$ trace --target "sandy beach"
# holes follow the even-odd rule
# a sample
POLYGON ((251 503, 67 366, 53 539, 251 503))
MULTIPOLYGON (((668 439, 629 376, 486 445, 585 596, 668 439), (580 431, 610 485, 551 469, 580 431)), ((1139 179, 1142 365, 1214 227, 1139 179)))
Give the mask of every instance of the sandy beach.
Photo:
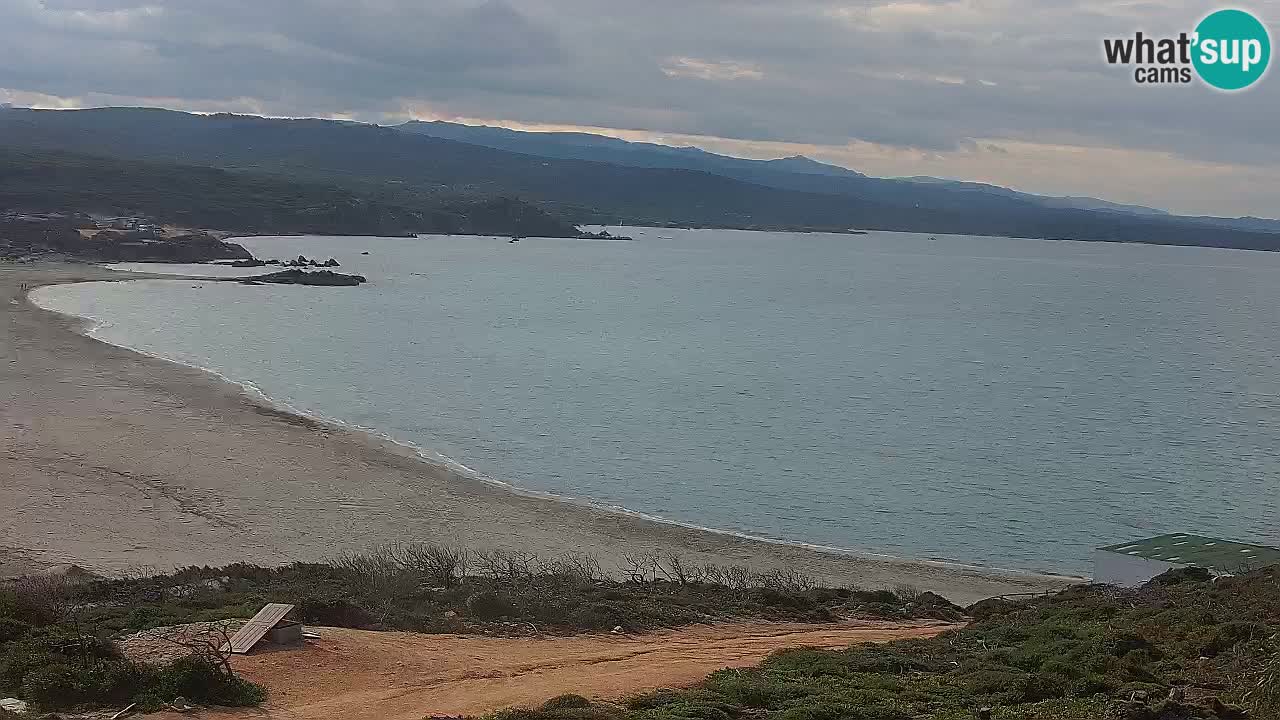
POLYGON ((695 561, 744 564, 759 568, 793 566, 831 583, 878 587, 907 583, 963 603, 998 594, 1042 591, 1068 585, 1068 578, 993 571, 936 563, 826 553, 685 528, 523 495, 457 475, 391 443, 267 407, 213 375, 102 343, 78 333, 78 321, 34 307, 24 298, 28 288, 49 283, 139 278, 87 265, 0 264, 0 576, 71 562, 100 573, 247 562, 271 566, 299 560, 318 560, 394 541, 434 541, 555 553, 570 551, 595 552, 606 566, 623 553, 667 549, 695 561))

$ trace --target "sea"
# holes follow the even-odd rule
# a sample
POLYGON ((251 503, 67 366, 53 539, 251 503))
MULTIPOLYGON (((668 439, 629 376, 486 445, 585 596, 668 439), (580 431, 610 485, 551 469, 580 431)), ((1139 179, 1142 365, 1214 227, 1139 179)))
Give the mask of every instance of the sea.
MULTIPOLYGON (((218 373, 289 409, 382 434, 486 482, 689 526, 812 546, 1002 568, 1087 575, 1097 546, 1173 531, 1280 544, 1280 254, 1205 248, 895 233, 813 234, 609 227, 631 239, 607 240, 473 237, 261 237, 239 240, 259 257, 332 257, 370 282, 356 289, 255 285, 174 279, 56 286, 35 293, 38 305, 91 319, 93 337, 218 373)), ((208 266, 130 265, 124 269, 209 274, 208 266)))

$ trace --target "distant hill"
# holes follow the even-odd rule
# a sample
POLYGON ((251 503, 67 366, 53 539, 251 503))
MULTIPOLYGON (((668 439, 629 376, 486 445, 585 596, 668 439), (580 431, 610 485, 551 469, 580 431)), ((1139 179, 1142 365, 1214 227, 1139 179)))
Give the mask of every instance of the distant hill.
MULTIPOLYGON (((770 187, 814 193, 851 195, 895 206, 925 209, 966 209, 976 212, 1023 212, 1030 206, 1054 209, 1077 209, 1152 217, 1173 217, 1167 211, 1140 205, 1117 203, 1093 197, 1040 195, 989 184, 921 176, 894 178, 872 178, 856 171, 799 156, 770 160, 751 160, 716 154, 690 147, 672 147, 650 143, 633 142, 587 133, 553 133, 516 131, 500 127, 474 126, 438 121, 430 122, 412 121, 396 127, 404 131, 549 158, 593 160, 634 167, 661 167, 699 170, 770 187)), ((1280 232, 1280 221, 1255 218, 1187 217, 1188 221, 1200 226, 1255 232, 1280 232)))
POLYGON ((999 186, 975 182, 950 180, 924 176, 912 176, 898 179, 920 184, 928 184, 960 190, 969 190, 994 194, 1035 202, 1048 207, 1111 211, 1142 215, 1165 216, 1171 215, 1167 211, 1139 205, 1116 203, 1092 197, 1070 196, 1046 196, 1022 192, 999 186))
POLYGON ((347 189, 319 183, 304 183, 277 176, 207 167, 103 157, 58 151, 0 148, 0 209, 33 212, 61 211, 145 217, 185 227, 212 228, 246 232, 369 235, 397 235, 417 232, 577 236, 577 229, 529 205, 501 198, 478 200, 458 199, 426 205, 402 205, 362 196, 347 189))
MULTIPOLYGON (((519 144, 526 152, 377 126, 321 120, 270 119, 235 115, 195 115, 152 109, 114 108, 78 111, 0 110, 0 144, 18 148, 110 154, 124 158, 263 173, 345 189, 359 197, 397 207, 436 207, 450 199, 520 198, 565 221, 772 229, 842 230, 852 228, 1280 249, 1280 235, 1253 228, 1216 228, 1202 220, 1046 205, 1033 199, 976 188, 874 178, 802 158, 763 161, 729 158, 687 148, 664 148, 581 134, 544 138, 497 128, 485 129, 487 143, 519 144)), ((460 126, 445 125, 439 132, 461 132, 460 126)))
POLYGON ((631 142, 611 137, 582 133, 552 133, 517 131, 498 127, 474 126, 438 121, 413 121, 395 127, 403 131, 545 157, 593 160, 635 167, 662 167, 700 170, 773 187, 823 193, 858 195, 901 206, 933 208, 950 208, 980 202, 990 208, 1008 207, 1000 199, 1048 207, 1112 211, 1143 215, 1169 215, 1165 211, 1142 206, 1114 203, 1095 198, 1042 196, 988 184, 917 176, 898 178, 873 178, 846 168, 823 163, 801 155, 772 160, 750 160, 711 153, 692 147, 672 147, 649 143, 631 142), (978 198, 974 196, 989 195, 996 199, 978 198))

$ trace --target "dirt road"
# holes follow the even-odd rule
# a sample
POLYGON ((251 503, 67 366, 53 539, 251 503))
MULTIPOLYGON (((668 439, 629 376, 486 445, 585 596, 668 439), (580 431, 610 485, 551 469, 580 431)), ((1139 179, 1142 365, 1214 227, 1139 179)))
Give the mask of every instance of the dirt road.
POLYGON ((418 720, 429 715, 475 715, 511 706, 531 706, 570 691, 596 699, 615 699, 653 689, 691 685, 717 669, 756 664, 777 649, 805 646, 840 648, 857 643, 934 635, 953 626, 943 624, 862 622, 827 626, 752 623, 697 627, 636 636, 600 635, 559 638, 495 638, 318 628, 321 638, 300 649, 255 652, 236 660, 237 671, 270 689, 270 698, 264 712, 218 713, 218 717, 252 717, 285 720, 418 720))

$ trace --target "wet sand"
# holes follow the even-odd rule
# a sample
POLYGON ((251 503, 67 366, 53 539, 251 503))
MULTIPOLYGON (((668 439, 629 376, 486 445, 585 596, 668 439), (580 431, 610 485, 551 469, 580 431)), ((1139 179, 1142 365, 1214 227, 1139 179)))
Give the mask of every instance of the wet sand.
POLYGON ((1069 578, 991 571, 937 563, 825 553, 685 528, 523 495, 466 478, 373 436, 334 427, 262 405, 235 386, 207 373, 104 344, 78 333, 79 321, 32 306, 25 298, 25 288, 49 283, 139 278, 86 265, 0 263, 0 576, 68 562, 102 573, 241 562, 276 565, 298 560, 319 560, 393 541, 432 541, 543 552, 592 551, 609 568, 623 554, 667 549, 691 561, 746 565, 761 569, 795 567, 830 583, 880 588, 904 582, 964 604, 991 595, 1049 590, 1069 584, 1069 578))

